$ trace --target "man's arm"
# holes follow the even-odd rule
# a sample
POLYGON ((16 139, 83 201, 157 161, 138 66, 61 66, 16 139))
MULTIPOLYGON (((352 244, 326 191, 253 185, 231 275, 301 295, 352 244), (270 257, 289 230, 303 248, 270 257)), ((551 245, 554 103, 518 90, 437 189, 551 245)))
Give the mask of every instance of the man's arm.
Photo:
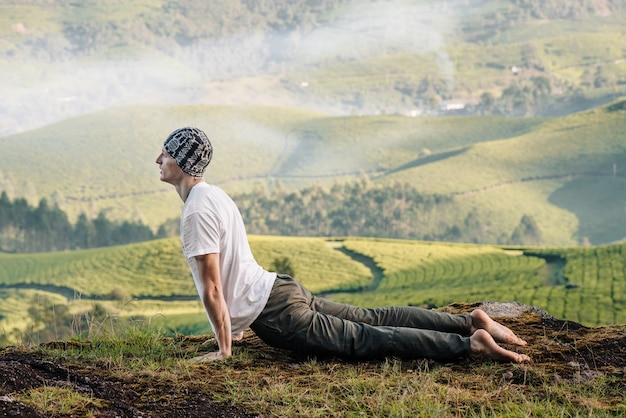
POLYGON ((215 358, 224 358, 232 356, 231 350, 232 342, 230 317, 222 289, 220 265, 220 255, 218 253, 195 256, 198 267, 199 275, 203 283, 204 292, 201 296, 202 301, 214 327, 215 336, 219 346, 219 352, 215 358))

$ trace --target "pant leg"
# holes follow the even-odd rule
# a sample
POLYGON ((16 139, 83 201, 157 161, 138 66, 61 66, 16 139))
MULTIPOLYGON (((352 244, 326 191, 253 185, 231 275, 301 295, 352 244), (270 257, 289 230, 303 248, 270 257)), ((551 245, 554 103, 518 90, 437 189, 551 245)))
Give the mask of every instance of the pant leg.
POLYGON ((325 313, 319 312, 312 308, 314 296, 299 283, 293 280, 279 277, 274 285, 268 302, 264 310, 251 326, 257 335, 269 345, 302 353, 333 355, 355 359, 381 358, 387 356, 396 356, 406 358, 417 358, 424 357, 442 360, 454 359, 469 354, 469 338, 452 333, 404 327, 378 326, 352 321, 325 313))
POLYGON ((471 319, 470 315, 454 315, 418 307, 404 306, 395 306, 370 309, 361 308, 350 305, 339 303, 320 297, 313 296, 312 307, 316 312, 324 313, 355 322, 364 323, 375 326, 395 326, 431 330, 461 334, 466 336, 470 335, 471 319))

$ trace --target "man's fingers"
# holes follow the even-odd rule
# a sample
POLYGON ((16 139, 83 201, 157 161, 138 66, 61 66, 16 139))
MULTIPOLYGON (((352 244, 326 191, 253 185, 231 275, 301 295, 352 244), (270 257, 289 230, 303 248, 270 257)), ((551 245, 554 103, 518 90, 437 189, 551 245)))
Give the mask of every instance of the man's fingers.
POLYGON ((202 345, 207 345, 217 343, 216 338, 212 337, 214 338, 210 338, 201 344, 202 345))
POLYGON ((190 363, 201 363, 214 361, 222 359, 220 352, 212 352, 207 354, 195 357, 187 361, 190 363))

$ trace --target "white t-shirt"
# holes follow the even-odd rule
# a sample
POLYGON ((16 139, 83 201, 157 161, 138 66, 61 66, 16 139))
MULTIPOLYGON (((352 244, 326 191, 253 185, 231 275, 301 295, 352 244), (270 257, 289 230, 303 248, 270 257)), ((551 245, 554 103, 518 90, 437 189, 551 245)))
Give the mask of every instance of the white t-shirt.
POLYGON ((268 272, 255 261, 250 248, 241 214, 232 199, 219 187, 202 182, 192 188, 182 209, 180 229, 183 253, 190 267, 198 293, 202 297, 203 285, 200 279, 195 256, 214 253, 220 253, 221 281, 224 295, 231 319, 232 334, 237 334, 245 330, 258 316, 265 306, 277 274, 268 272))

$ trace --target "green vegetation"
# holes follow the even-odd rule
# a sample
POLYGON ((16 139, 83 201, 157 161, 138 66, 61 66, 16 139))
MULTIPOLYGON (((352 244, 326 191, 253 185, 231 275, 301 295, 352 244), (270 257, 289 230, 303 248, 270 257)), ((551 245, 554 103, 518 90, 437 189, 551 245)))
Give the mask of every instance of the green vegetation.
POLYGON ((252 236, 250 240, 251 248, 259 264, 269 269, 276 259, 282 257, 287 257, 290 261, 295 277, 314 293, 323 293, 340 289, 350 291, 358 290, 369 285, 371 281, 371 273, 368 268, 361 263, 352 259, 348 255, 336 250, 334 245, 321 238, 305 238, 270 236, 252 236))
POLYGON ((550 309, 562 311, 562 317, 567 317, 579 322, 589 324, 622 323, 626 321, 625 275, 626 271, 626 245, 615 245, 590 249, 544 249, 527 252, 554 260, 564 265, 563 270, 558 272, 562 278, 561 283, 565 284, 564 288, 556 288, 549 291, 544 290, 535 294, 532 298, 546 298, 545 305, 550 309), (609 307, 604 310, 601 306, 609 307))
POLYGON ((51 417, 76 416, 89 416, 96 410, 105 406, 106 402, 77 392, 67 388, 55 387, 47 387, 43 386, 19 394, 16 399, 28 406, 49 413, 51 417))
MULTIPOLYGON (((253 192, 233 196, 246 222, 248 233, 287 236, 360 236, 464 242, 485 242, 496 239, 485 232, 485 224, 471 211, 460 226, 455 224, 454 198, 449 197, 420 195, 412 186, 396 184, 392 188, 376 185, 366 178, 352 184, 334 185, 329 192, 315 186, 296 192, 289 192, 279 185, 269 193, 256 187, 253 192)), ((70 223, 66 214, 57 207, 50 208, 43 198, 37 208, 32 207, 23 199, 9 200, 4 191, 0 197, 0 252, 24 253, 93 248, 131 243, 179 235, 179 219, 170 220, 160 226, 156 235, 146 226, 141 223, 109 221, 103 211, 91 221, 81 212, 74 226, 70 223)), ((511 235, 501 234, 496 240, 500 244, 516 244, 525 245, 542 243, 541 231, 532 217, 525 215, 511 235)))
MULTIPOLYGON (((198 301, 197 294, 186 263, 182 255, 178 238, 152 241, 138 244, 68 252, 32 254, 0 254, 0 298, 4 301, 0 307, 0 334, 10 335, 11 340, 34 341, 38 342, 83 333, 82 320, 103 310, 113 320, 124 319, 157 324, 171 331, 208 331, 206 317, 198 301), (59 321, 67 325, 67 331, 58 325, 59 321), (30 308, 34 315, 26 314, 30 308)), ((251 246, 259 263, 269 269, 276 260, 287 255, 293 270, 312 291, 319 292, 360 289, 369 285, 371 279, 369 269, 343 253, 336 251, 322 239, 291 238, 252 236, 251 246)))
POLYGON ((30 255, 23 254, 15 255, 0 254, 0 265, 2 281, 4 285, 17 285, 21 284, 66 288, 79 297, 104 297, 120 287, 134 297, 189 295, 194 294, 194 284, 185 280, 189 275, 188 268, 181 254, 180 247, 176 239, 150 241, 134 245, 119 246, 69 252, 45 253, 30 255))
POLYGON ((489 231, 490 223, 478 216, 474 209, 457 225, 459 215, 454 198, 438 195, 422 195, 408 184, 395 184, 390 187, 373 183, 366 177, 351 184, 335 184, 328 192, 317 185, 292 193, 279 185, 268 193, 258 187, 252 192, 233 196, 246 222, 247 231, 254 234, 268 234, 284 236, 348 236, 413 239, 458 242, 488 243, 528 245, 538 245, 543 243, 542 232, 532 216, 524 215, 519 224, 510 234, 500 231, 489 231))
MULTIPOLYGON (((285 267, 316 294, 329 294, 335 300, 363 306, 406 305, 441 307, 455 302, 500 301, 515 301, 539 307, 558 317, 589 325, 617 324, 626 322, 626 301, 623 296, 626 284, 626 245, 582 248, 502 247, 479 245, 357 238, 340 239, 250 236, 251 247, 259 263, 267 268, 285 267)), ((4 303, 0 306, 0 326, 5 344, 11 341, 45 341, 50 339, 88 336, 93 330, 85 328, 90 318, 106 318, 114 324, 149 324, 170 333, 182 332, 187 334, 209 332, 205 316, 176 238, 122 246, 70 252, 12 255, 0 254, 0 295, 4 303)))

